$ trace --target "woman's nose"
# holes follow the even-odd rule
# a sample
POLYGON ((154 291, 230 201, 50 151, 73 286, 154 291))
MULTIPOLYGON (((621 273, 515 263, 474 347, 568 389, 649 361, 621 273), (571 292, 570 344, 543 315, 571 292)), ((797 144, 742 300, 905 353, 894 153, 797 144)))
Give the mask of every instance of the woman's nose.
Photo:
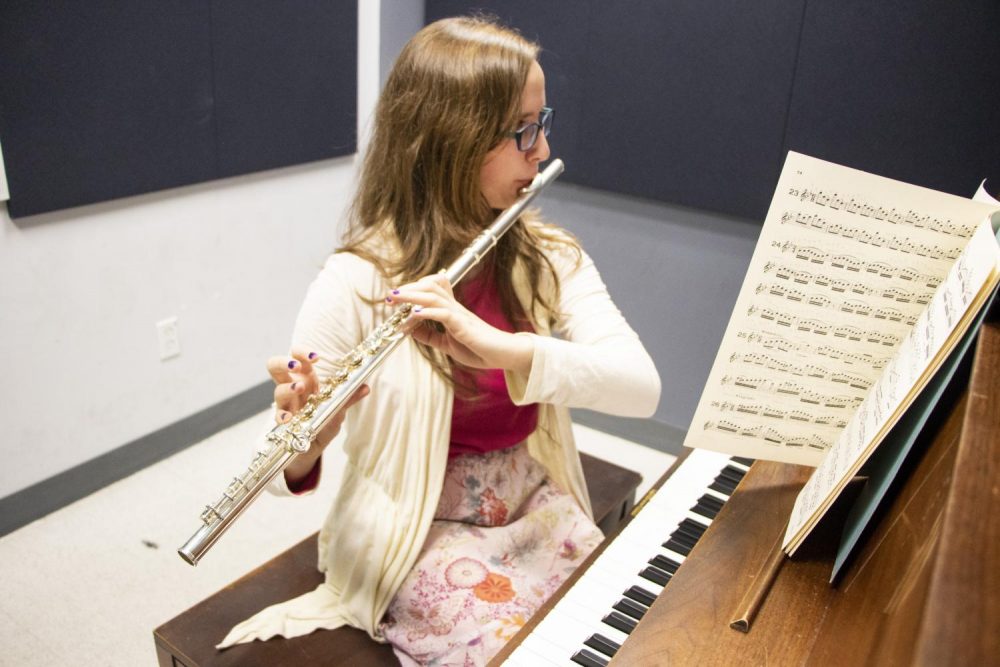
POLYGON ((540 131, 538 134, 535 144, 529 151, 529 159, 533 161, 542 162, 546 160, 550 157, 550 147, 547 138, 544 133, 540 131))

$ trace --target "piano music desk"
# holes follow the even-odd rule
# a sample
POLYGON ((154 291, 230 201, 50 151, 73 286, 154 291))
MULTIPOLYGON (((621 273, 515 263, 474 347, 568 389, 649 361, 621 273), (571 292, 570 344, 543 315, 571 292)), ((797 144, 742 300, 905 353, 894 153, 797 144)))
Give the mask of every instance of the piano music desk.
MULTIPOLYGON (((293 639, 275 638, 268 641, 238 645, 219 652, 214 647, 233 626, 266 606, 292 598, 313 589, 322 582, 322 576, 317 570, 317 536, 314 534, 156 629, 153 633, 159 667, 251 667, 255 665, 271 667, 321 665, 393 665, 398 663, 388 645, 375 643, 361 630, 345 627, 330 631, 321 631, 293 639)), ((613 532, 623 518, 631 511, 641 476, 635 472, 582 453, 581 457, 596 521, 605 534, 613 532)))

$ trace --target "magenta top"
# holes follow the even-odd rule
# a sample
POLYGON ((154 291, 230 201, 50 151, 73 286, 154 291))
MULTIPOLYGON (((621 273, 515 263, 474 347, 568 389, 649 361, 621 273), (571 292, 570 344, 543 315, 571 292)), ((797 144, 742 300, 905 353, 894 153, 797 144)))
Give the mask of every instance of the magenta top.
MULTIPOLYGON (((475 386, 476 398, 470 399, 460 396, 463 392, 457 388, 454 398, 449 457, 471 453, 480 454, 513 446, 525 440, 537 427, 538 405, 515 406, 510 399, 503 371, 499 369, 475 370, 453 368, 454 377, 461 386, 475 386)), ((487 323, 505 332, 533 331, 527 322, 519 330, 503 313, 491 262, 482 270, 462 283, 457 290, 457 296, 463 305, 487 323)))
MULTIPOLYGON (((477 399, 462 398, 457 390, 454 400, 449 452, 449 457, 465 454, 480 454, 513 446, 525 440, 537 427, 538 405, 515 406, 510 400, 503 371, 498 369, 468 370, 453 368, 454 377, 465 387, 474 386, 477 399)), ((458 298, 463 305, 489 324, 504 331, 513 332, 520 330, 534 331, 527 322, 519 329, 503 314, 491 262, 485 262, 486 266, 474 276, 462 282, 456 290, 458 298)), ((316 489, 321 468, 321 459, 305 478, 295 484, 289 484, 289 489, 297 495, 316 489)))

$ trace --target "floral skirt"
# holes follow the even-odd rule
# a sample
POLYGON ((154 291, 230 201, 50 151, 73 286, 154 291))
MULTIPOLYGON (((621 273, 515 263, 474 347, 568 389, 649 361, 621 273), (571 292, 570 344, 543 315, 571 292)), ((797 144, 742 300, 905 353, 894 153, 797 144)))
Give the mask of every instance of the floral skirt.
POLYGON ((485 665, 604 538, 601 532, 570 495, 557 488, 523 445, 482 455, 463 455, 450 459, 436 515, 419 558, 389 606, 380 628, 404 666, 485 665))

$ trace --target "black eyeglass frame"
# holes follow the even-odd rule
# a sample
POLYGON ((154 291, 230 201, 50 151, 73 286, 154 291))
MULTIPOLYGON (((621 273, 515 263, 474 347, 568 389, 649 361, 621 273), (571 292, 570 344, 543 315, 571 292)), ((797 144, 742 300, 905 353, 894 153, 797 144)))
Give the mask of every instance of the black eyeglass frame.
POLYGON ((550 107, 542 107, 540 112, 539 121, 535 122, 530 122, 515 131, 507 133, 506 137, 515 139, 517 150, 521 152, 526 152, 531 150, 538 141, 539 129, 544 136, 548 137, 551 131, 554 110, 550 107), (529 136, 529 140, 527 146, 523 145, 525 141, 525 134, 534 129, 529 136))

